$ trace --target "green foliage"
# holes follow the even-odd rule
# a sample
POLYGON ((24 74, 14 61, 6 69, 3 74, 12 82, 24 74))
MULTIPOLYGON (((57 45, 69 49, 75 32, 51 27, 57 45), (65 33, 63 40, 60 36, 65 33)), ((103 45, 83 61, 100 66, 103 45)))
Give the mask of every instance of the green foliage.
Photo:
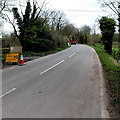
POLYGON ((23 50, 26 51, 33 51, 35 52, 48 51, 52 49, 53 49, 53 44, 52 37, 49 26, 46 19, 41 17, 36 17, 38 14, 36 10, 36 6, 34 3, 34 8, 33 12, 32 9, 29 1, 28 0, 27 5, 25 10, 25 14, 23 15, 23 19, 21 18, 17 8, 13 8, 14 17, 17 21, 17 23, 19 30, 19 34, 20 32, 19 36, 20 42, 23 47, 23 50))
POLYGON ((93 33, 95 34, 90 35, 89 45, 95 45, 97 43, 101 43, 101 35, 99 34, 93 33))
POLYGON ((119 60, 119 53, 120 55, 118 47, 113 47, 112 50, 112 56, 117 60, 119 60))
POLYGON ((64 27, 62 30, 62 35, 66 36, 70 39, 78 33, 78 31, 75 27, 75 26, 71 24, 68 24, 65 26, 64 27))
POLYGON ((2 56, 1 54, 2 60, 2 64, 5 65, 6 55, 6 54, 10 53, 10 50, 8 49, 2 49, 2 56))
MULTIPOLYGON (((63 14, 59 12, 54 14, 51 13, 52 16, 53 14, 53 18, 50 18, 48 15, 48 13, 46 14, 45 11, 42 10, 43 6, 41 6, 41 9, 37 8, 38 5, 35 3, 34 2, 32 6, 28 0, 24 15, 22 13, 22 18, 20 15, 17 8, 13 8, 14 19, 16 19, 19 31, 19 36, 18 34, 19 39, 24 51, 42 52, 43 51, 50 51, 54 49, 60 48, 66 46, 69 40, 67 39, 69 38, 68 34, 66 35, 67 32, 64 32, 65 28, 64 30, 65 23, 64 16, 63 14), (42 15, 41 16, 38 14, 42 13, 42 15), (50 22, 52 22, 51 26, 50 23, 50 22), (53 21, 49 20, 52 19, 53 21), (39 10, 41 11, 36 11, 39 10), (45 15, 43 15, 44 13, 45 15)), ((71 25, 71 29, 74 29, 71 31, 75 31, 76 29, 75 27, 71 25)), ((69 33, 72 34, 72 33, 73 32, 69 33)))
POLYGON ((15 20, 16 18, 17 22, 17 23, 19 31, 19 37, 20 43, 22 46, 24 51, 27 47, 27 39, 26 41, 27 35, 26 31, 30 25, 29 17, 30 13, 27 13, 31 11, 27 9, 31 9, 30 6, 31 8, 30 3, 31 2, 27 2, 27 5, 25 11, 25 15, 23 15, 23 20, 18 11, 18 8, 14 8, 12 9, 14 17, 15 20))
POLYGON ((91 28, 88 26, 83 26, 79 32, 78 37, 78 42, 82 44, 88 44, 90 40, 90 36, 91 28))
POLYGON ((25 11, 25 15, 23 17, 23 21, 24 23, 28 23, 30 19, 30 15, 32 8, 31 10, 31 6, 30 2, 27 2, 27 5, 25 11))
POLYGON ((119 38, 119 33, 115 33, 113 39, 113 41, 118 42, 119 38))
POLYGON ((113 19, 105 17, 103 17, 99 20, 100 26, 100 27, 102 34, 102 39, 101 39, 104 45, 104 48, 107 53, 110 54, 112 53, 112 39, 114 35, 115 29, 115 21, 113 19))
POLYGON ((12 10, 14 14, 13 14, 15 19, 17 19, 17 22, 19 29, 22 27, 22 19, 19 14, 18 12, 18 8, 13 8, 12 10))
POLYGON ((26 32, 27 32, 27 36, 26 40, 28 41, 29 46, 27 50, 32 51, 39 52, 44 51, 48 51, 53 49, 53 42, 51 32, 49 26, 47 22, 44 22, 44 25, 43 23, 44 19, 42 18, 38 18, 34 24, 33 26, 32 24, 32 26, 28 28, 26 32))
POLYGON ((63 36, 59 31, 52 31, 52 36, 54 45, 54 49, 60 48, 66 46, 69 41, 69 38, 67 36, 63 36))
POLYGON ((3 35, 2 38, 2 47, 4 48, 8 47, 7 48, 11 46, 18 45, 20 45, 19 41, 15 35, 16 34, 12 33, 9 35, 3 35))
POLYGON ((104 48, 103 45, 99 44, 94 45, 96 46, 92 46, 94 49, 95 47, 95 49, 98 54, 103 65, 104 66, 106 71, 112 71, 110 70, 115 71, 120 71, 120 68, 111 62, 111 59, 110 59, 112 56, 108 54, 106 54, 103 48, 104 48))

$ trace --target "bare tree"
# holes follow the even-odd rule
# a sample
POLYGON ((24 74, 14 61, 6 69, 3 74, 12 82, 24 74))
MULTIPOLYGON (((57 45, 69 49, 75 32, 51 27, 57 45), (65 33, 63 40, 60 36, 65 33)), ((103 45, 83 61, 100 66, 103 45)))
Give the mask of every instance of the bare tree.
POLYGON ((0 3, 0 14, 5 8, 6 4, 6 0, 1 0, 0 3))
POLYGON ((118 6, 119 3, 120 5, 120 1, 118 0, 98 0, 99 2, 102 6, 103 7, 107 7, 111 9, 116 15, 119 15, 118 6))
POLYGON ((12 11, 10 10, 14 5, 15 7, 15 5, 17 1, 18 0, 0 0, 0 14, 4 12, 5 11, 12 11))
POLYGON ((63 12, 59 11, 52 11, 51 14, 50 19, 50 23, 52 27, 52 30, 56 30, 61 31, 64 26, 66 25, 67 21, 68 20, 64 17, 66 16, 63 12))
POLYGON ((5 18, 3 12, 6 7, 7 3, 7 0, 1 0, 0 3, 0 37, 2 34, 2 27, 4 19, 5 18))
MULTIPOLYGON (((18 0, 0 0, 0 31, 2 31, 2 29, 4 21, 7 21, 7 16, 8 16, 10 16, 5 13, 7 12, 9 14, 10 11, 11 13, 11 9, 14 5, 15 7, 15 5, 17 1, 18 0)), ((2 34, 1 32, 0 34, 2 34)))

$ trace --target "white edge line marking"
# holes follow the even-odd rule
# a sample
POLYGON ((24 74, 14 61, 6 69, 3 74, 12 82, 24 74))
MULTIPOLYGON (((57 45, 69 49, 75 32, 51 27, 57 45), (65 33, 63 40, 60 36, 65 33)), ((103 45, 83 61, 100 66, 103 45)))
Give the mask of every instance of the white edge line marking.
POLYGON ((106 104, 104 100, 105 98, 103 100, 103 98, 105 95, 104 96, 105 92, 106 87, 105 89, 104 87, 105 82, 104 84, 104 78, 102 70, 102 66, 98 55, 94 49, 92 48, 96 54, 97 60, 98 58, 98 63, 100 70, 100 86, 101 94, 100 92, 101 102, 101 118, 109 118, 109 113, 107 109, 106 104))
POLYGON ((80 50, 76 51, 79 52, 79 51, 80 50))
POLYGON ((1 98, 7 95, 16 90, 16 88, 13 88, 13 89, 0 96, 0 98, 1 98))
POLYGON ((73 53, 73 54, 68 57, 70 58, 76 54, 77 53, 73 53))
POLYGON ((41 74, 43 74, 48 71, 52 69, 58 65, 64 62, 64 60, 61 61, 51 67, 40 73, 41 74))

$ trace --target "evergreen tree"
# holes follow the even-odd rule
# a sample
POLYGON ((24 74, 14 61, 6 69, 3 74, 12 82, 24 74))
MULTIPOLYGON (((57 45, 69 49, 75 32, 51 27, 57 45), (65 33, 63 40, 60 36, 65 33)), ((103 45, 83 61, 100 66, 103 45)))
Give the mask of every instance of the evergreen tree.
POLYGON ((30 28, 30 20, 31 6, 29 1, 28 0, 27 5, 25 11, 25 15, 24 13, 23 18, 21 17, 18 11, 18 8, 14 8, 12 9, 13 11, 14 17, 17 21, 17 23, 19 31, 19 39, 21 44, 23 48, 23 50, 27 50, 26 49, 28 45, 27 36, 27 30, 29 26, 30 28))
POLYGON ((99 20, 100 26, 100 27, 102 34, 102 38, 101 39, 104 45, 104 50, 105 48, 106 53, 111 54, 112 52, 112 39, 114 35, 115 29, 115 23, 114 19, 105 17, 103 17, 99 20))
POLYGON ((14 17, 17 21, 17 23, 19 31, 19 39, 21 44, 23 48, 23 50, 30 51, 40 52, 41 51, 47 51, 52 49, 53 48, 52 45, 53 44, 52 41, 52 37, 49 26, 47 22, 47 19, 45 18, 43 18, 39 16, 39 12, 40 12, 42 11, 37 12, 37 8, 35 3, 33 6, 33 10, 32 10, 30 2, 28 0, 27 5, 25 10, 25 14, 21 17, 19 13, 17 8, 13 8, 13 11, 14 17))

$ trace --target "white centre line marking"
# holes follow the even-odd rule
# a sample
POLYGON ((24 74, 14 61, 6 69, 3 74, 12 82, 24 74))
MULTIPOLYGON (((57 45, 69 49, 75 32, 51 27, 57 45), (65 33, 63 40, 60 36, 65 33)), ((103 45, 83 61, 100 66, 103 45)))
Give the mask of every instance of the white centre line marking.
POLYGON ((73 54, 68 57, 70 58, 76 54, 77 53, 73 53, 73 54))
POLYGON ((13 88, 13 89, 0 96, 0 98, 1 98, 7 95, 16 90, 16 88, 13 88))
POLYGON ((80 50, 76 51, 79 52, 79 51, 80 50))
POLYGON ((41 74, 43 74, 48 71, 52 69, 60 64, 64 62, 64 60, 61 61, 51 67, 40 73, 41 74))

